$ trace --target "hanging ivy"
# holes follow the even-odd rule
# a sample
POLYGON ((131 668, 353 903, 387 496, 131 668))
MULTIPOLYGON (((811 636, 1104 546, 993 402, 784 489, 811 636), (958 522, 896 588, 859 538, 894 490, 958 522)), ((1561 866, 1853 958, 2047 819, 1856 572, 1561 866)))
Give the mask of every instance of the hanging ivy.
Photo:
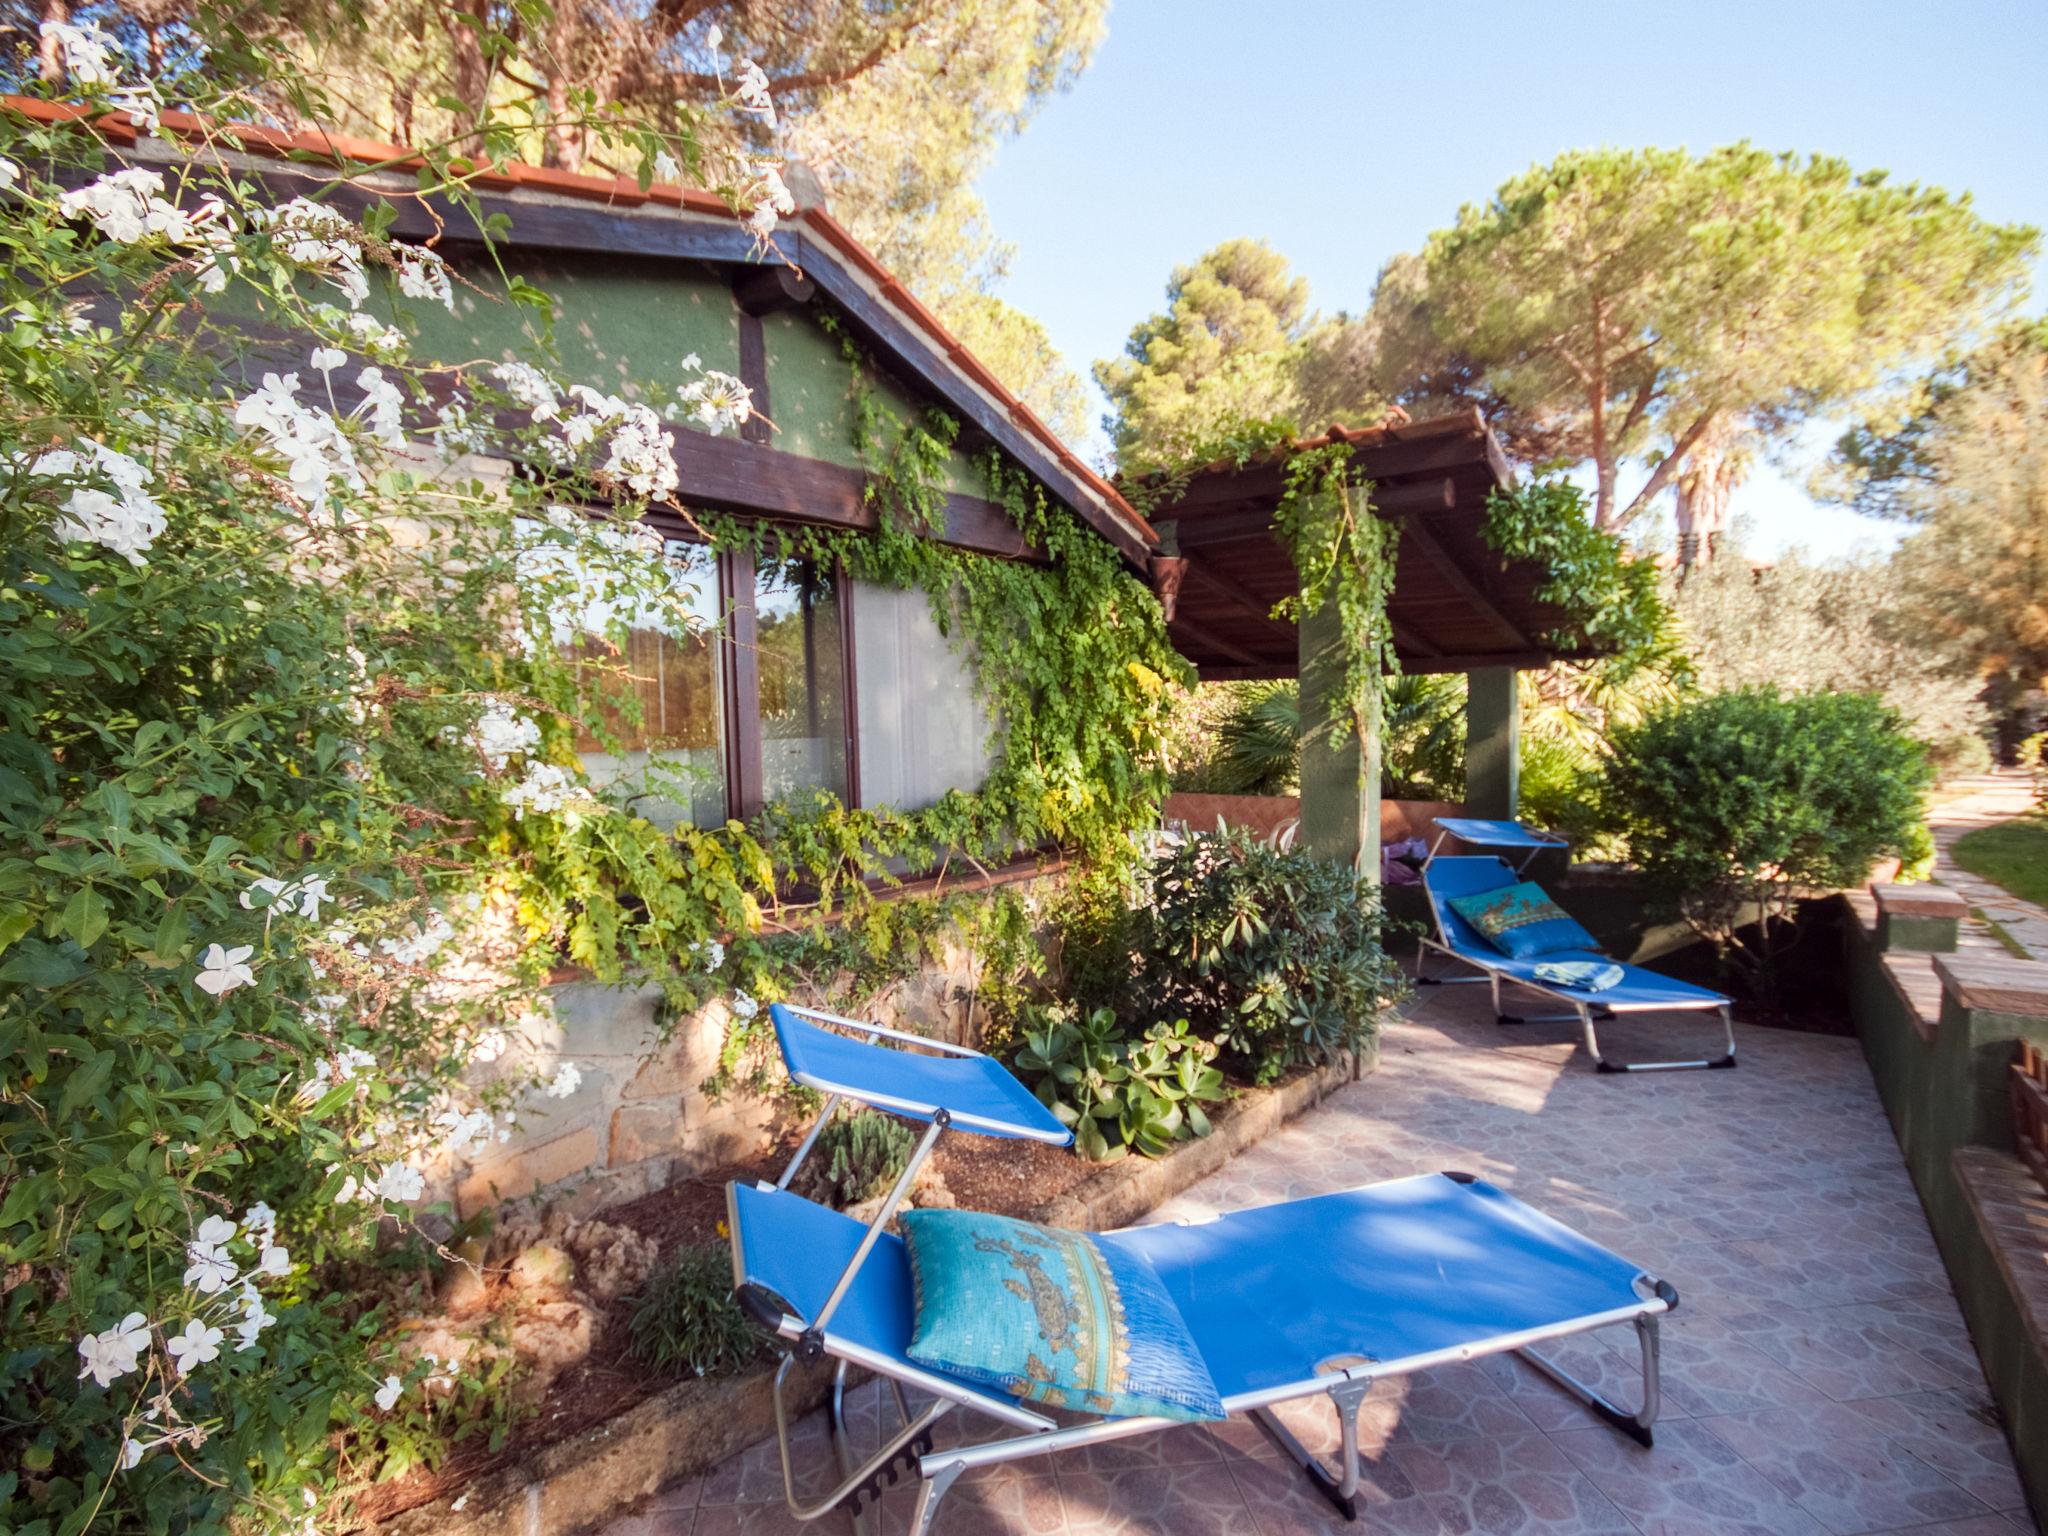
MULTIPOLYGON (((878 514, 872 531, 747 521, 711 512, 696 519, 716 549, 743 552, 755 561, 810 560, 871 584, 925 593, 937 625, 973 662, 990 725, 991 772, 975 791, 952 790, 921 810, 850 806, 823 789, 774 802, 753 826, 664 831, 636 818, 600 818, 527 849, 536 902, 568 940, 569 956, 603 978, 650 974, 663 979, 673 1017, 705 1000, 709 987, 729 981, 758 1001, 806 990, 852 1005, 936 958, 941 940, 969 942, 984 999, 998 1002, 1032 968, 1017 939, 1029 930, 1015 889, 946 890, 946 881, 984 873, 1030 850, 1054 847, 1086 865, 1116 867, 1134 858, 1133 830, 1154 823, 1167 782, 1160 742, 1171 681, 1188 681, 1154 596, 1127 571, 1112 547, 992 449, 977 462, 989 496, 1037 554, 1030 562, 985 555, 938 542, 958 424, 936 408, 905 417, 885 400, 861 349, 829 322, 843 345, 852 387, 853 446, 866 473, 865 500, 878 514), (722 975, 706 978, 694 957, 714 937, 727 949, 722 975), (934 893, 884 900, 905 876, 936 877, 934 893)), ((734 1021, 719 1082, 749 1082, 766 1013, 734 1021)), ((529 834, 509 824, 508 843, 529 834)))
POLYGON ((1670 611, 1659 590, 1657 569, 1649 560, 1634 559, 1620 535, 1596 527, 1579 486, 1552 476, 1491 493, 1481 534, 1504 561, 1538 563, 1547 574, 1534 595, 1563 612, 1566 621, 1544 636, 1546 643, 1561 651, 1596 650, 1611 658, 1609 666, 1617 680, 1649 666, 1668 670, 1685 665, 1670 611))
POLYGON ((1393 586, 1398 528, 1372 512, 1370 485, 1350 475, 1352 448, 1339 443, 1294 454, 1285 468, 1283 493, 1273 516, 1276 534, 1290 552, 1298 577, 1298 591, 1275 607, 1276 614, 1296 622, 1333 606, 1339 621, 1342 682, 1330 705, 1330 724, 1340 739, 1349 732, 1367 733, 1368 712, 1377 710, 1382 676, 1399 671, 1387 610, 1393 586))

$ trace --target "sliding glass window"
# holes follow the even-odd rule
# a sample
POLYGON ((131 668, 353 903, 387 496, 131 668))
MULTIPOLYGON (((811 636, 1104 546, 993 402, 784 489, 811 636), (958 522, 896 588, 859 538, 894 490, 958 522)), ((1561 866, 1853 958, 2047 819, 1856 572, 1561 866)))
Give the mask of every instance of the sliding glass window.
POLYGON ((628 631, 623 652, 604 641, 588 639, 577 648, 584 666, 586 706, 593 716, 578 733, 577 747, 592 781, 625 798, 633 810, 664 826, 686 821, 702 828, 722 823, 728 817, 725 740, 727 705, 717 651, 722 608, 716 558, 704 546, 669 539, 664 556, 688 590, 687 613, 650 619, 628 631))
POLYGON ((762 796, 771 801, 822 788, 849 802, 847 681, 844 618, 838 581, 831 570, 807 560, 764 561, 757 567, 754 594, 755 641, 758 664, 762 796))

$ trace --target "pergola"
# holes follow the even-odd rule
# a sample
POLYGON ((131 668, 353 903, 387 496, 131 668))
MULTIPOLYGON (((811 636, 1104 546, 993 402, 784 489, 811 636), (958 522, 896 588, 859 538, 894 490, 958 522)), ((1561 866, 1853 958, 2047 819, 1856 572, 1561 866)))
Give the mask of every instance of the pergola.
POLYGON ((1474 816, 1513 817, 1518 800, 1518 670, 1587 654, 1550 643, 1567 616, 1535 595, 1548 573, 1534 562, 1504 562, 1481 535, 1488 496, 1511 482, 1511 470, 1477 410, 1422 422, 1353 431, 1337 427, 1239 466, 1223 461, 1200 468, 1148 515, 1161 536, 1153 577, 1168 607, 1171 637, 1205 680, 1300 678, 1303 731, 1301 838, 1307 848, 1377 875, 1380 762, 1377 728, 1336 741, 1325 723, 1329 699, 1343 679, 1335 614, 1307 614, 1298 625, 1272 618, 1273 607, 1298 589, 1293 559, 1273 530, 1291 456, 1338 443, 1350 444, 1352 477, 1371 486, 1371 507, 1399 529, 1395 575, 1388 613, 1396 655, 1406 672, 1468 674, 1467 802, 1474 816))

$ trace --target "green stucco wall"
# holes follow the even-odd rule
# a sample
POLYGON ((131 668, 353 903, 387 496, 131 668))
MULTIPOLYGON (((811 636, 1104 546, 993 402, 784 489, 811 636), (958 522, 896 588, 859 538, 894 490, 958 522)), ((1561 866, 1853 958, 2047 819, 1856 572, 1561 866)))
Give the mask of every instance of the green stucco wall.
MULTIPOLYGON (((506 280, 494 269, 471 266, 465 273, 475 287, 457 286, 455 315, 437 306, 397 298, 385 283, 366 306, 387 321, 401 304, 419 328, 418 355, 454 359, 536 356, 538 342, 552 332, 564 380, 589 384, 624 398, 662 406, 688 377, 680 361, 694 352, 704 367, 739 374, 740 316, 724 273, 685 263, 622 258, 600 265, 587 259, 554 261, 507 251, 504 270, 552 297, 554 316, 501 299, 506 280)), ((852 378, 838 338, 828 333, 807 310, 785 310, 763 320, 772 444, 779 451, 854 467, 852 378)), ((985 495, 984 476, 966 455, 955 452, 943 477, 948 490, 985 495)), ((915 420, 917 409, 907 394, 885 377, 873 381, 884 404, 902 419, 915 420)))

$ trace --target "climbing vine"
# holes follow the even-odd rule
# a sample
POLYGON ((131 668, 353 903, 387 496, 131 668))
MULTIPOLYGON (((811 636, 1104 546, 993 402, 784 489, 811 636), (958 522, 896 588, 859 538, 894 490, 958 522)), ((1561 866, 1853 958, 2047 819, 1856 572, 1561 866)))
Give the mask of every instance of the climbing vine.
POLYGON ((1659 591, 1656 567, 1649 561, 1632 559, 1622 538, 1594 525, 1582 491, 1570 481, 1548 477, 1496 491, 1489 497, 1482 535, 1504 562, 1525 561, 1541 565, 1547 573, 1535 596, 1561 610, 1566 620, 1544 638, 1560 650, 1596 649, 1610 655, 1610 676, 1618 680, 1651 665, 1667 670, 1684 665, 1670 612, 1659 591))
POLYGON ((1330 724, 1338 733, 1367 731, 1367 712, 1376 708, 1382 674, 1399 671, 1386 610, 1393 586, 1398 527, 1372 513, 1370 486, 1350 475, 1351 447, 1340 443, 1295 454, 1286 465, 1283 493, 1274 518, 1276 533, 1291 553, 1299 581, 1297 593, 1280 603, 1275 612, 1296 621, 1334 606, 1339 622, 1342 681, 1330 704, 1330 724))
POLYGON ((535 929, 563 934, 566 956, 604 980, 649 975, 662 982, 671 1019, 729 988, 747 1004, 734 1012, 717 1085, 755 1084, 766 1022, 757 1004, 802 993, 851 1006, 917 971, 947 943, 965 943, 977 972, 976 1002, 1007 1016, 1007 999, 1033 969, 1022 900, 1014 887, 958 889, 1029 851, 1056 848, 1084 865, 1115 867, 1135 857, 1132 831, 1151 823, 1167 784, 1160 747, 1170 681, 1186 680, 1156 601, 1107 543, 991 449, 977 463, 989 496, 1036 554, 1020 562, 939 543, 958 423, 936 408, 905 417, 882 396, 864 353, 824 316, 843 347, 852 389, 852 445, 866 473, 865 499, 878 513, 871 531, 749 521, 714 512, 695 515, 713 546, 763 562, 807 560, 862 582, 925 593, 937 625, 973 664, 990 726, 991 771, 977 790, 951 790, 926 808, 850 807, 830 791, 812 790, 772 803, 752 826, 660 829, 640 818, 606 817, 567 827, 509 822, 500 832, 527 870, 535 929), (930 881, 930 891, 896 895, 907 877, 930 881), (722 962, 707 970, 699 958, 715 942, 722 962))

